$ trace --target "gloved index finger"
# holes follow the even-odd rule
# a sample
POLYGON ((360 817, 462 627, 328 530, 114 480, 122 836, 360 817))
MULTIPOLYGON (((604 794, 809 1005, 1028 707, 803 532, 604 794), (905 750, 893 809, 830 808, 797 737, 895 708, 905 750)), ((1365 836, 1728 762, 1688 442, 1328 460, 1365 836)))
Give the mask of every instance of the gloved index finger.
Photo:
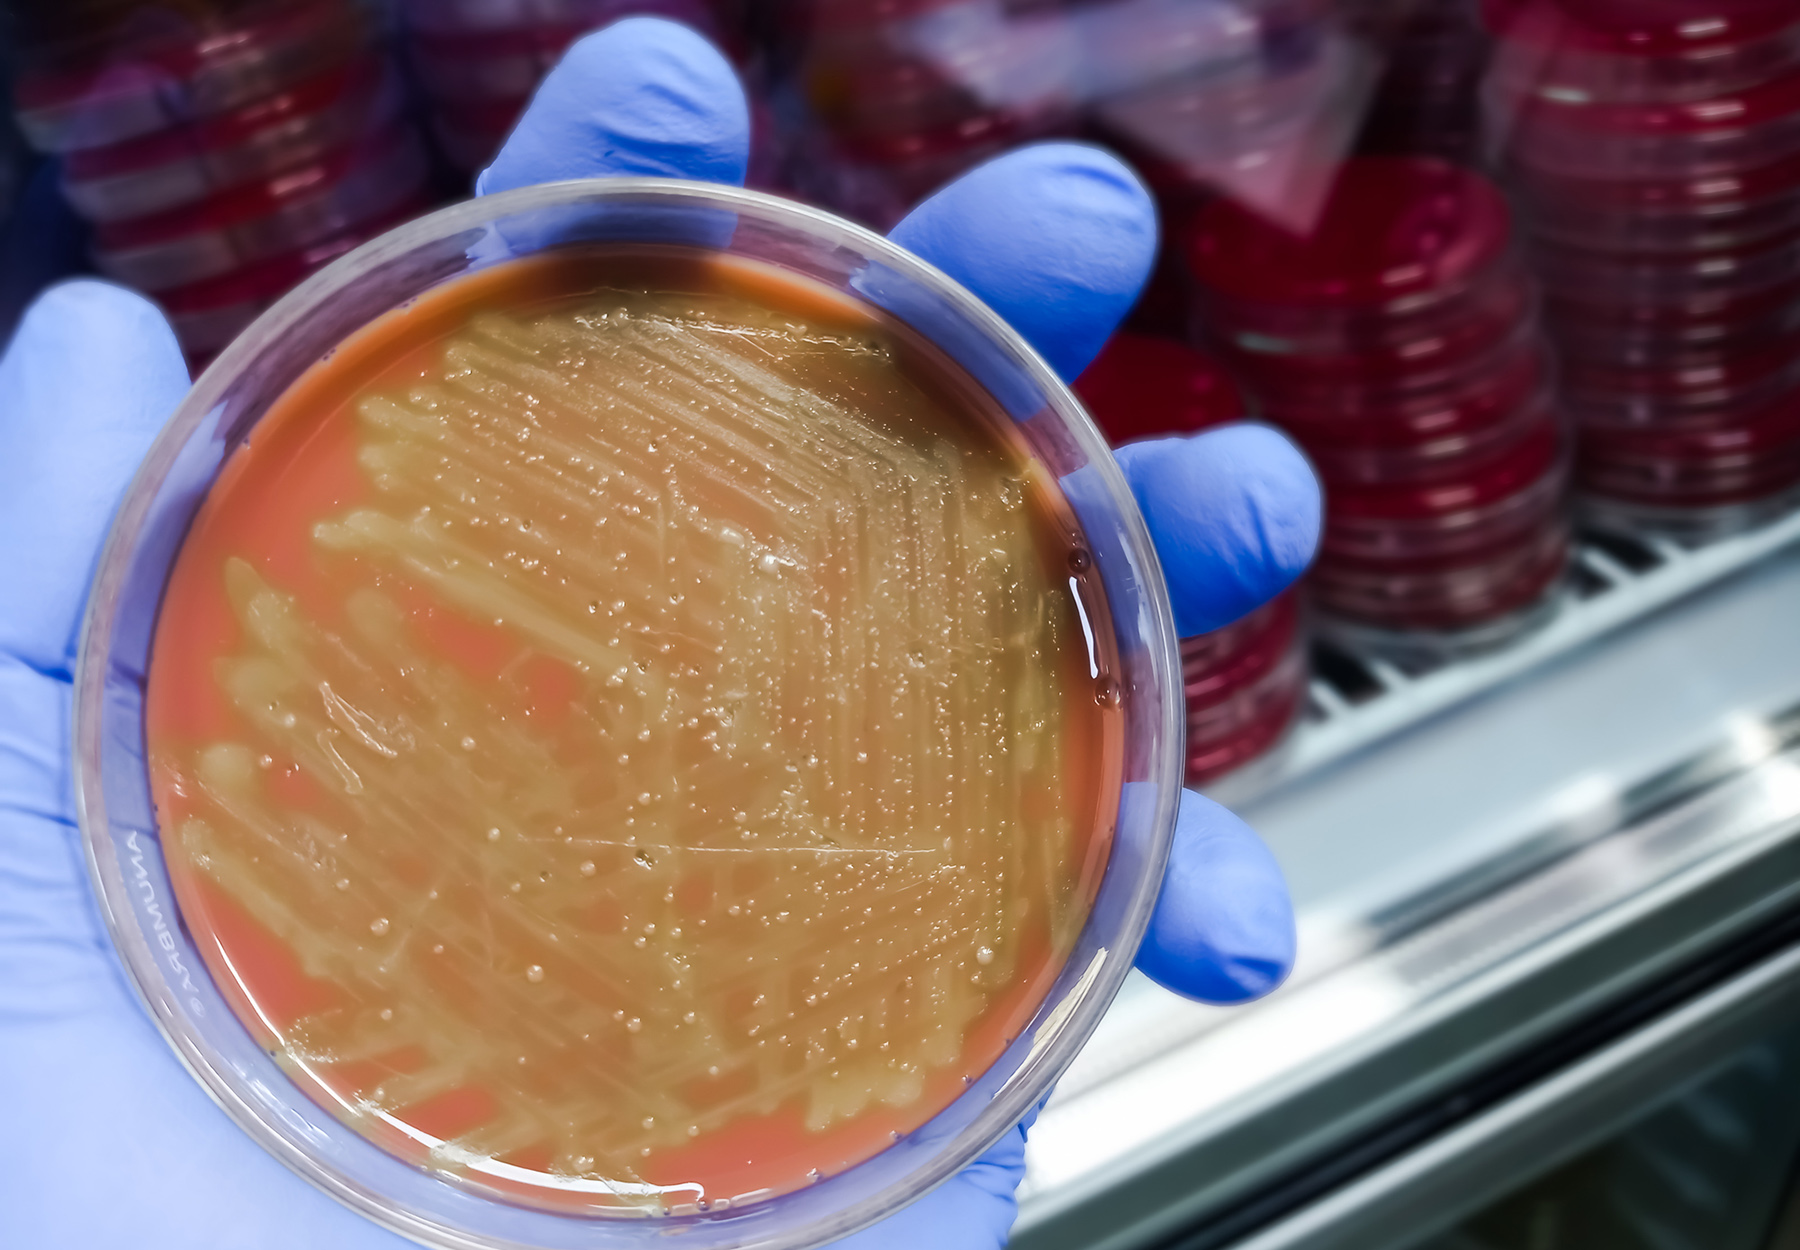
POLYGON ((732 66, 712 44, 690 28, 671 21, 648 17, 626 19, 575 42, 541 85, 494 162, 477 178, 477 195, 553 181, 601 176, 657 176, 742 185, 748 163, 749 113, 743 89, 732 66))
POLYGON ((925 200, 892 230, 889 237, 955 278, 1015 327, 1064 379, 1071 379, 1090 362, 1136 300, 1150 272, 1157 245, 1157 216, 1148 192, 1125 165, 1103 149, 1076 143, 1041 143, 1010 152, 973 169, 925 200))

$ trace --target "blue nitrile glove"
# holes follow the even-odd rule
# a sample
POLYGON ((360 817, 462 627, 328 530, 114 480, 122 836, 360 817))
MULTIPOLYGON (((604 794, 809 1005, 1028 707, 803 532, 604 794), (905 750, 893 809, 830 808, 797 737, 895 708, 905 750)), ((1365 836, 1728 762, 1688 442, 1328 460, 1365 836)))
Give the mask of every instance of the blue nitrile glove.
MULTIPOLYGON (((125 1246, 149 1250, 403 1250, 405 1243, 312 1189, 244 1136, 181 1068, 126 985, 88 891, 69 780, 70 689, 79 614, 104 530, 125 483, 188 383, 174 340, 158 313, 135 294, 83 280, 51 289, 31 308, 0 365, 0 970, 0 1241, 39 1250, 125 1246)), ((1150 262, 1154 231, 1150 202, 1125 168, 1094 148, 1044 144, 987 164, 921 206, 895 233, 1010 317, 1066 376, 1080 371, 1134 298, 1150 262)), ((666 23, 636 19, 581 41, 547 82, 481 187, 492 191, 546 178, 647 172, 729 180, 741 177, 747 147, 744 100, 729 65, 693 33, 666 23)), ((1227 431, 1133 451, 1130 474, 1149 513, 1184 620, 1220 621, 1286 586, 1309 553, 1317 516, 1317 490, 1296 453, 1282 440, 1227 431)), ((1183 803, 1172 865, 1138 966, 1174 990, 1222 1003, 1255 997, 1277 984, 1293 959, 1292 913, 1274 860, 1239 820, 1191 794, 1183 803)), ((1006 1239, 1024 1152, 1020 1127, 975 1165, 909 1209, 843 1243, 861 1249, 991 1250, 1006 1239)))

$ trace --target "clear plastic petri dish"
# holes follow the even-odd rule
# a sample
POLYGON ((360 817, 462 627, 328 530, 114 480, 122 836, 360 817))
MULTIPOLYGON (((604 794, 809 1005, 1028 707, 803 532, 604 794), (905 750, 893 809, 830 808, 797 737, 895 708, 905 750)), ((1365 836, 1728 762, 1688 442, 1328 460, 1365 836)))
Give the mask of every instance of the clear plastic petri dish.
POLYGON ((1545 320, 1555 327, 1558 342, 1568 350, 1583 351, 1590 341, 1599 343, 1598 356, 1606 358, 1614 347, 1632 343, 1656 352, 1667 348, 1703 347, 1778 337, 1800 327, 1800 280, 1745 293, 1714 293, 1657 301, 1645 300, 1621 303, 1604 293, 1564 292, 1544 301, 1545 320))
POLYGON ((1197 282, 1196 311, 1223 336, 1258 332, 1279 340, 1305 340, 1343 326, 1355 340, 1359 329, 1423 323, 1474 294, 1475 302, 1499 280, 1512 255, 1511 211, 1498 189, 1479 174, 1427 157, 1354 157, 1342 167, 1311 234, 1302 239, 1234 202, 1222 199, 1206 204, 1194 215, 1186 242, 1186 256, 1197 282))
POLYGON ((1378 389, 1364 386, 1328 386, 1263 392, 1259 397, 1262 413, 1280 424, 1317 431, 1321 436, 1378 441, 1418 441, 1440 436, 1448 432, 1483 428, 1498 421, 1547 381, 1551 374, 1550 361, 1540 335, 1518 335, 1481 367, 1431 386, 1378 389))
POLYGON ((1744 455, 1698 463, 1687 459, 1616 459, 1597 455, 1583 459, 1576 486, 1583 498, 1675 510, 1710 510, 1789 498, 1800 481, 1800 449, 1790 447, 1778 454, 1744 455))
POLYGON ((1800 394, 1792 393, 1730 422, 1701 428, 1650 427, 1631 429, 1584 427, 1578 435, 1578 487, 1589 495, 1674 507, 1707 507, 1748 502, 1782 494, 1800 482, 1800 394))
POLYGON ((1785 0, 1717 0, 1667 5, 1637 3, 1632 0, 1481 0, 1482 19, 1499 44, 1491 77, 1504 96, 1615 102, 1690 100, 1742 88, 1800 65, 1800 23, 1785 0))
POLYGON ((1535 97, 1513 120, 1506 146, 1509 157, 1527 172, 1588 179, 1677 179, 1736 174, 1791 158, 1800 150, 1800 67, 1780 76, 1730 94, 1674 103, 1597 104, 1589 100, 1535 97))
POLYGON ((1249 685, 1210 700, 1190 702, 1187 747, 1187 776, 1190 785, 1207 785, 1274 751, 1292 729, 1304 707, 1309 670, 1303 633, 1292 634, 1274 666, 1249 685))
MULTIPOLYGON (((1481 425, 1447 426, 1440 431, 1422 436, 1402 437, 1397 427, 1382 428, 1371 423, 1365 426, 1281 423, 1302 444, 1325 482, 1352 487, 1389 486, 1399 487, 1465 476, 1502 457, 1545 421, 1552 405, 1548 387, 1540 387, 1509 407, 1494 409, 1494 419, 1481 425)), ((1453 418, 1454 411, 1441 414, 1453 418)))
POLYGON ((1800 278, 1800 234, 1790 231, 1747 247, 1712 250, 1698 255, 1648 252, 1604 252, 1584 247, 1569 247, 1545 238, 1534 242, 1534 267, 1548 299, 1666 308, 1711 302, 1728 303, 1753 301, 1778 289, 1789 290, 1800 278))
POLYGON ((1766 312, 1752 313, 1747 305, 1741 318, 1695 319, 1685 322, 1667 321, 1659 325, 1649 318, 1638 319, 1630 316, 1609 321, 1601 310, 1558 309, 1550 320, 1565 358, 1583 360, 1603 367, 1646 368, 1662 364, 1715 362, 1731 355, 1746 356, 1780 342, 1800 330, 1800 301, 1772 305, 1766 312))
POLYGON ((1262 411, 1305 420, 1315 416, 1321 421, 1336 415, 1409 412, 1506 390, 1521 360, 1542 349, 1542 336, 1534 320, 1519 322, 1508 336, 1480 350, 1404 368, 1341 374, 1280 367, 1283 362, 1267 361, 1253 371, 1240 355, 1230 357, 1262 411))
POLYGON ((1800 193, 1800 159, 1791 158, 1734 173, 1686 178, 1611 180, 1595 177, 1552 177, 1517 168, 1511 181, 1523 196, 1531 232, 1569 246, 1611 251, 1684 254, 1747 247, 1790 231, 1800 193))
POLYGON ((1336 483, 1328 494, 1328 513, 1321 549, 1321 562, 1347 561, 1436 564, 1464 562, 1516 544, 1559 512, 1568 477, 1569 441, 1552 415, 1540 411, 1538 423, 1501 455, 1453 479, 1401 485, 1357 486, 1336 483))
POLYGON ((1210 705, 1260 681, 1291 648, 1301 625, 1297 593, 1288 592, 1221 629, 1181 639, 1183 679, 1190 710, 1190 724, 1195 705, 1210 705))
POLYGON ((1223 629, 1181 639, 1181 657, 1187 704, 1187 778, 1191 785, 1205 785, 1274 749, 1282 741, 1301 709, 1308 672, 1306 661, 1307 630, 1298 592, 1292 589, 1223 629))
POLYGON ((1739 414, 1753 413, 1793 391, 1800 380, 1800 363, 1795 360, 1796 334, 1745 350, 1674 353, 1659 366, 1624 367, 1571 354, 1563 363, 1563 394, 1571 411, 1579 413, 1584 424, 1629 425, 1666 423, 1711 426, 1731 424, 1739 414))
POLYGON ((257 1143, 318 1188, 372 1219, 427 1246, 609 1250, 681 1243, 699 1250, 817 1247, 887 1215, 966 1167, 1040 1101, 1089 1035, 1126 975, 1156 900, 1183 777, 1183 687, 1173 621, 1155 552, 1130 492, 1102 437, 1068 389, 1009 326, 947 277, 878 236, 808 207, 749 191, 660 180, 620 179, 543 185, 479 199, 413 221, 335 262, 281 299, 208 367, 151 450, 119 511, 94 578, 76 681, 76 779, 83 836, 101 908, 129 976, 162 1033, 199 1082, 257 1143), (1069 520, 1070 605, 1112 649, 1070 656, 1118 733, 1108 758, 1119 780, 1090 831, 1106 838, 1087 909, 1034 1003, 1023 999, 1017 1028, 994 1038, 996 1059, 944 1085, 944 1101, 920 1104, 921 1122, 842 1170, 814 1172, 790 1190, 716 1195, 681 1184, 632 1186, 564 1175, 579 1209, 525 1200, 507 1169, 441 1141, 422 1155, 378 1146, 360 1109, 308 1097, 263 1033, 247 1026, 184 921, 152 798, 144 708, 161 601, 196 513, 265 417, 300 380, 373 322, 423 305, 457 279, 479 283, 508 263, 547 273, 574 254, 674 246, 702 250, 710 263, 757 267, 883 313, 957 364, 982 393, 1030 473, 1069 520))
POLYGON ((1569 556, 1569 528, 1559 511, 1523 541, 1474 561, 1408 563, 1321 561, 1308 581, 1330 637, 1342 638, 1383 654, 1470 654, 1497 646, 1540 623, 1554 606, 1569 556))
POLYGON ((1530 284, 1522 280, 1504 284, 1499 298, 1466 316, 1445 315, 1429 325, 1417 324, 1387 334, 1379 341, 1351 342, 1334 349, 1301 349, 1257 335, 1235 335, 1229 346, 1229 357, 1259 394, 1298 394, 1308 390, 1388 392, 1458 384, 1463 378, 1476 377, 1494 368, 1504 352, 1532 329, 1533 296, 1530 284))

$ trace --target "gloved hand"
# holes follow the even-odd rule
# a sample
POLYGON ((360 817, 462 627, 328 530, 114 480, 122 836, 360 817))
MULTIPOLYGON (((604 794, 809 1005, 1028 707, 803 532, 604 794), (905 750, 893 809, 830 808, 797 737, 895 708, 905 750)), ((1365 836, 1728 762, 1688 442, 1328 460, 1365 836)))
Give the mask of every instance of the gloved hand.
MULTIPOLYGON (((315 1191, 246 1139, 181 1068, 125 984, 90 895, 77 835, 70 777, 70 688, 80 611, 101 540, 120 492, 188 383, 176 343, 160 315, 139 297, 100 283, 80 280, 51 289, 32 306, 0 365, 0 969, 0 1213, 6 1242, 39 1250, 127 1246, 143 1250, 400 1250, 405 1243, 315 1191)), ((895 229, 895 237, 962 281, 1009 318, 1066 377, 1085 366, 1133 300, 1150 264, 1155 230, 1152 206, 1129 171, 1096 148, 1059 144, 1031 147, 978 169, 931 198, 895 229)), ((743 95, 729 66, 695 34, 667 23, 634 19, 578 43, 549 79, 479 188, 486 192, 553 178, 632 173, 737 181, 744 172, 748 130, 743 95)), ((1158 540, 1184 634, 1220 625, 1285 587, 1310 556, 1318 528, 1318 490, 1299 454, 1272 432, 1241 427, 1141 446, 1123 458, 1158 540)), ((1249 999, 1276 986, 1293 960, 1293 916, 1274 860, 1239 820, 1192 793, 1182 805, 1173 859, 1138 967, 1173 990, 1220 1003, 1249 999)), ((972 1167, 904 1212, 842 1243, 857 1249, 993 1250, 1008 1234, 1023 1157, 1023 1126, 972 1167)))

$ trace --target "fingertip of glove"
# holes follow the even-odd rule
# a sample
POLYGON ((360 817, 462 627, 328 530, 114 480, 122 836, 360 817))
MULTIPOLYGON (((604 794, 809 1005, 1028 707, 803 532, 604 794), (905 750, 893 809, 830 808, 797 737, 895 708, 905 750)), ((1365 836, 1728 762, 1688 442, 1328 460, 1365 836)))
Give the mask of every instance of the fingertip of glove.
POLYGON ((741 184, 748 164, 749 112, 743 89, 733 66, 709 40, 688 26, 661 17, 628 17, 576 41, 547 76, 496 159, 476 180, 477 195, 550 181, 597 176, 655 176, 741 184))
POLYGON ((72 278, 54 284, 39 294, 22 315, 16 341, 32 344, 35 351, 78 335, 89 346, 115 347, 126 346, 149 353, 176 346, 173 333, 159 309, 141 294, 95 278, 72 278))
POLYGON ((1164 884, 1136 964, 1148 977, 1174 992, 1206 1002, 1225 1004, 1247 1001, 1272 991, 1285 979, 1294 961, 1296 940, 1294 916, 1285 881, 1272 853, 1243 821, 1223 807, 1191 791, 1184 791, 1164 884))
POLYGON ((892 239, 937 265, 974 292, 1017 328, 1064 378, 1072 378, 1091 361, 1142 290, 1155 258, 1158 223, 1153 199, 1133 171, 1105 149, 1081 143, 1044 142, 1017 149, 977 166, 921 203, 891 233, 892 239))
POLYGON ((60 282, 44 290, 25 310, 0 369, 18 370, 7 385, 20 409, 48 401, 40 397, 44 388, 71 389, 127 385, 117 400, 132 400, 110 415, 134 420, 139 412, 152 412, 159 423, 190 383, 185 362, 170 324, 156 306, 138 293, 94 278, 76 278, 60 282))
POLYGON ((1302 452, 1279 430, 1256 423, 1241 423, 1183 436, 1149 440, 1119 448, 1118 458, 1161 556, 1179 634, 1185 638, 1223 627, 1285 590, 1309 566, 1321 539, 1322 499, 1317 478, 1302 452))

